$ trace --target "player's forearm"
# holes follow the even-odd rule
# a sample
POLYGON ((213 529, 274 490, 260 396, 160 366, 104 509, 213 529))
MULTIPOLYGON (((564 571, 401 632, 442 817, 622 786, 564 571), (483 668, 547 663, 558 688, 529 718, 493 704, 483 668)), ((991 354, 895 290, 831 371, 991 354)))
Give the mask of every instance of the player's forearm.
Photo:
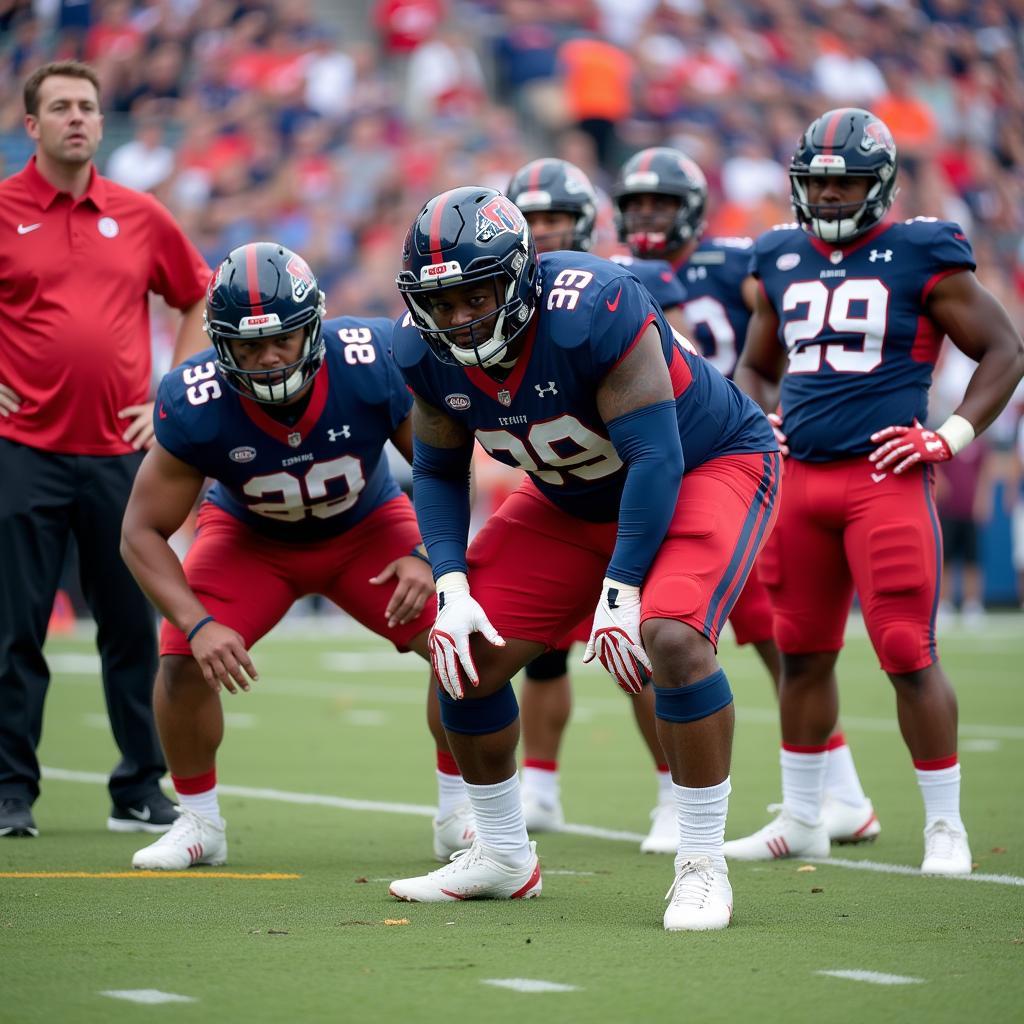
POLYGON ((163 536, 153 529, 126 527, 122 532, 121 555, 126 565, 145 594, 164 617, 179 629, 186 633, 201 619, 207 615, 207 611, 189 587, 179 559, 163 536))
POLYGON ((472 445, 461 448, 436 448, 417 438, 414 443, 413 474, 414 502, 422 538, 427 549, 435 580, 448 572, 467 572, 466 556, 470 515, 469 484, 469 470, 472 445))
POLYGON ((207 347, 209 341, 203 329, 204 300, 200 300, 191 307, 183 311, 176 338, 171 364, 172 368, 178 366, 187 359, 207 347))
POLYGON ((975 434, 979 434, 991 424, 1006 406, 1024 375, 1024 348, 1018 336, 999 347, 989 348, 982 357, 968 384, 961 404, 954 413, 969 421, 974 428, 975 434))
POLYGON ((659 402, 608 422, 609 435, 619 455, 627 465, 627 473, 620 502, 616 543, 606 574, 609 579, 635 586, 641 585, 672 520, 684 469, 675 402, 659 402))

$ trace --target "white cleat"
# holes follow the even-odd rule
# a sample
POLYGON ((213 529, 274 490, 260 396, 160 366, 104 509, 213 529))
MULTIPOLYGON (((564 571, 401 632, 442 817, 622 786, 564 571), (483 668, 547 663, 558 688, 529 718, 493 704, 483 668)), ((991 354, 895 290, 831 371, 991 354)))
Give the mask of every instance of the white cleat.
POLYGON ((828 858, 830 851, 829 837, 823 819, 814 824, 806 823, 791 816, 783 807, 774 820, 752 835, 740 839, 724 842, 723 853, 728 859, 751 861, 763 861, 789 857, 805 857, 828 858))
POLYGON ((438 861, 447 862, 455 852, 468 848, 475 839, 475 823, 469 801, 458 805, 447 817, 433 819, 433 853, 438 861))
POLYGON ((180 814, 170 829, 155 842, 137 851, 132 858, 132 868, 146 870, 183 870, 195 865, 219 866, 225 864, 227 859, 227 845, 224 827, 219 827, 193 811, 182 807, 180 814))
POLYGON ((826 795, 822 807, 822 815, 830 842, 841 845, 856 844, 873 841, 880 833, 881 827, 870 800, 855 806, 826 795))
POLYGON ((641 853, 676 854, 679 846, 679 834, 675 801, 670 800, 659 803, 651 812, 652 825, 649 832, 640 845, 641 853))
POLYGON ((970 874, 973 866, 972 857, 965 832, 954 827, 944 819, 938 819, 925 829, 925 855, 921 867, 921 875, 942 876, 961 876, 970 874))
POLYGON ((563 828, 565 821, 561 804, 556 796, 553 801, 542 799, 538 794, 526 789, 522 789, 522 800, 525 823, 528 832, 557 832, 563 828))
POLYGON ((425 875, 393 881, 388 892, 397 899, 412 902, 443 902, 473 899, 527 899, 540 895, 542 888, 541 870, 534 841, 530 843, 530 859, 524 867, 518 868, 501 863, 476 839, 469 848, 453 854, 448 864, 425 875))
POLYGON ((669 905, 664 914, 664 928, 668 931, 699 931, 724 929, 729 925, 732 916, 733 898, 727 869, 716 869, 707 856, 694 859, 687 859, 677 864, 676 877, 666 896, 669 905))

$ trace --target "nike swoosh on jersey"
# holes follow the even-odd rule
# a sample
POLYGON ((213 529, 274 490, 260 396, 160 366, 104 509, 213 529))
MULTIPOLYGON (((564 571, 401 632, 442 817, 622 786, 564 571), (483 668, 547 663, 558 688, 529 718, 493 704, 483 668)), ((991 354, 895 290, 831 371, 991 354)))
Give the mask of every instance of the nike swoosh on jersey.
POLYGON ((167 414, 164 408, 163 402, 162 404, 161 402, 158 413, 160 419, 163 420, 167 418, 167 414))
POLYGON ((606 300, 606 305, 610 313, 617 310, 621 296, 622 290, 621 285, 614 301, 606 300))
POLYGON ((17 230, 19 235, 24 235, 33 231, 42 226, 41 222, 36 224, 26 225, 19 223, 17 230))

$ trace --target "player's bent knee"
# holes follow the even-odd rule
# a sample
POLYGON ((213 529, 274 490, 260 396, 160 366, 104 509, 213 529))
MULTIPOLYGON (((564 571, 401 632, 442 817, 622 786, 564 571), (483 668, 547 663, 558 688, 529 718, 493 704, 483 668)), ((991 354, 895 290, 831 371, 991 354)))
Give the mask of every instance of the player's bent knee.
POLYGON ((447 731, 467 735, 480 735, 498 732, 515 722, 519 714, 518 703, 511 683, 507 682, 493 693, 483 697, 455 700, 439 687, 438 692, 441 709, 441 721, 447 731))
POLYGON ((660 576, 643 589, 643 609, 644 617, 654 617, 670 619, 680 619, 695 614, 703 603, 704 595, 702 584, 698 578, 683 574, 660 576))
POLYGON ((889 673, 903 675, 918 671, 932 661, 927 640, 920 627, 912 623, 894 622, 881 627, 877 639, 877 653, 883 670, 889 673))
POLYGON ((655 681, 666 682, 702 678, 713 671, 715 655, 714 647, 709 639, 692 626, 672 618, 645 619, 641 631, 642 641, 654 668, 655 681))
POLYGON ((560 649, 554 649, 545 652, 528 663, 524 670, 527 679, 534 682, 548 682, 561 677, 567 674, 568 651, 560 649))
POLYGON ((157 678, 169 698, 173 699, 178 696, 182 696, 198 687, 207 689, 208 685, 197 662, 192 657, 181 655, 165 655, 161 658, 157 678))
POLYGON ((655 710, 657 718, 672 722, 683 723, 697 721, 711 716, 729 705, 734 698, 724 670, 719 668, 716 672, 701 680, 684 686, 674 688, 655 686, 655 710))

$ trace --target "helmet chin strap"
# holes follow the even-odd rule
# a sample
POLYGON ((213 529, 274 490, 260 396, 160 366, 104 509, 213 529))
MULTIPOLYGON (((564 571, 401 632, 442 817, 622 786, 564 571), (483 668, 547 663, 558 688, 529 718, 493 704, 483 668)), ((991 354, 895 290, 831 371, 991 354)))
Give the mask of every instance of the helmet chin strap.
POLYGON ((449 346, 453 356, 463 366, 488 368, 499 363, 508 346, 502 334, 502 329, 506 315, 506 311, 502 310, 495 319, 495 325, 490 337, 480 345, 465 349, 455 345, 449 346))
POLYGON ((275 403, 282 402, 299 391, 303 383, 303 368, 300 367, 282 381, 276 384, 267 385, 251 380, 250 384, 256 397, 260 400, 269 403, 275 403), (280 398, 275 397, 275 391, 280 388, 282 393, 280 398))

